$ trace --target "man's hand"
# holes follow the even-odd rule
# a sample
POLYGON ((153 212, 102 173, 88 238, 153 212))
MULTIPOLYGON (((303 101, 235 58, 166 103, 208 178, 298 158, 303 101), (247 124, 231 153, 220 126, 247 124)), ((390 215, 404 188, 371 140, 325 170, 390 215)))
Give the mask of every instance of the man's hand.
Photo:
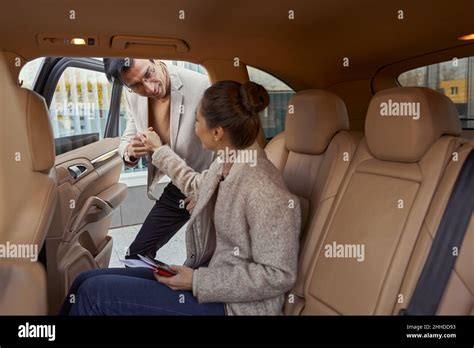
POLYGON ((184 201, 184 202, 186 205, 186 209, 190 215, 191 215, 196 205, 196 201, 191 197, 187 197, 184 201))
POLYGON ((147 151, 154 152, 160 147, 163 145, 161 139, 157 133, 150 127, 146 132, 138 134, 147 151))
POLYGON ((184 266, 170 265, 171 269, 177 272, 177 275, 170 277, 159 276, 155 270, 154 275, 158 282, 166 285, 170 288, 174 290, 192 290, 193 274, 194 270, 192 268, 184 266))
POLYGON ((147 155, 148 153, 147 149, 143 143, 141 139, 139 134, 136 134, 131 140, 131 141, 127 148, 128 154, 130 156, 132 156, 136 158, 139 158, 147 155))

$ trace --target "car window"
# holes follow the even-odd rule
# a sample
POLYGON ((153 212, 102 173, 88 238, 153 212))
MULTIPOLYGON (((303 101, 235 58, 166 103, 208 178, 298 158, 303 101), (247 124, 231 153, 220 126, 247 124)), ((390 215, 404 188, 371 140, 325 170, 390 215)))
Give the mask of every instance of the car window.
POLYGON ((63 72, 56 86, 51 103, 50 108, 51 122, 56 143, 56 154, 58 155, 84 145, 103 139, 106 124, 110 105, 110 98, 112 86, 107 80, 104 73, 82 68, 68 67, 63 72))
MULTIPOLYGON (((112 87, 102 72, 85 68, 67 67, 62 73, 56 85, 49 108, 51 124, 55 140, 56 156, 104 138, 105 127, 110 107, 110 98, 112 87)), ((19 74, 19 80, 23 82, 22 87, 33 89, 42 63, 45 58, 43 57, 27 62, 19 74)))
POLYGON ((268 107, 260 113, 260 118, 266 139, 274 138, 273 137, 284 130, 285 119, 290 97, 294 94, 294 90, 279 79, 263 71, 253 67, 247 66, 250 81, 256 82, 266 88, 270 97, 270 102, 268 107))
POLYGON ((19 81, 22 83, 21 86, 28 89, 32 90, 36 81, 38 75, 45 58, 44 57, 40 57, 26 63, 21 70, 19 76, 19 81))
POLYGON ((451 99, 457 108, 463 129, 474 129, 474 57, 468 57, 464 58, 454 58, 449 61, 417 68, 403 73, 397 78, 401 86, 421 86, 431 88, 444 94, 451 99))

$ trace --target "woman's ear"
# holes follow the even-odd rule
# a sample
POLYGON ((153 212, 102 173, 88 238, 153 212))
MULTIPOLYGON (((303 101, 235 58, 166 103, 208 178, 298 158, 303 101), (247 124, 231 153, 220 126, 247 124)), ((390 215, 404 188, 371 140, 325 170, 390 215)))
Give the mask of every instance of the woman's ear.
POLYGON ((212 130, 212 132, 213 136, 216 141, 218 141, 222 139, 224 135, 224 129, 220 126, 216 127, 212 130))

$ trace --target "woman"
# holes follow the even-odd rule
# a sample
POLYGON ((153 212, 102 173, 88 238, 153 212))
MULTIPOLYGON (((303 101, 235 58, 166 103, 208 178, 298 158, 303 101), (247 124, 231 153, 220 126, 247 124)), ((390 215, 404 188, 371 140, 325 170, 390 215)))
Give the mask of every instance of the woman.
POLYGON ((232 81, 221 81, 208 88, 205 92, 196 115, 196 132, 204 148, 217 152, 217 157, 208 170, 202 173, 195 172, 166 145, 162 144, 158 134, 150 129, 141 136, 143 143, 152 154, 152 163, 169 176, 178 188, 187 196, 193 196, 197 201, 186 231, 187 260, 183 266, 171 266, 177 275, 167 278, 146 269, 115 269, 95 270, 81 274, 74 283, 62 309, 63 313, 84 315, 171 314, 210 315, 272 315, 281 314, 285 293, 290 290, 296 278, 296 274, 300 220, 300 209, 297 197, 288 192, 279 172, 266 157, 264 151, 257 145, 256 140, 259 129, 259 113, 268 105, 269 97, 264 87, 251 82, 244 84, 232 81), (71 305, 68 300, 72 297, 75 303, 71 305))

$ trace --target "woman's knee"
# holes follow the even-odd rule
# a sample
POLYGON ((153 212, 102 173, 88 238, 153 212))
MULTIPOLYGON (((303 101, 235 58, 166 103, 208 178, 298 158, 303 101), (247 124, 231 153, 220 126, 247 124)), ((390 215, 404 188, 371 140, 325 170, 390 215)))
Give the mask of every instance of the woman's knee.
POLYGON ((68 298, 66 298, 66 301, 71 301, 69 302, 73 303, 75 297, 77 297, 77 294, 80 288, 89 280, 97 277, 101 275, 101 269, 94 269, 96 270, 91 270, 83 272, 77 276, 70 288, 68 294, 68 298))
POLYGON ((94 276, 86 278, 82 283, 78 289, 77 292, 77 296, 79 296, 79 294, 88 296, 89 298, 92 294, 99 295, 102 288, 103 290, 107 285, 107 280, 108 276, 106 275, 94 275, 94 276))
POLYGON ((76 289, 81 286, 83 282, 90 278, 95 277, 101 274, 102 269, 95 269, 91 270, 85 271, 79 274, 75 279, 71 288, 75 287, 76 289))
POLYGON ((97 310, 97 304, 101 296, 101 289, 104 289, 107 283, 105 279, 108 276, 101 276, 95 275, 84 279, 74 295, 73 294, 74 298, 72 302, 72 309, 70 314, 75 315, 84 315, 99 314, 94 312, 97 310))

